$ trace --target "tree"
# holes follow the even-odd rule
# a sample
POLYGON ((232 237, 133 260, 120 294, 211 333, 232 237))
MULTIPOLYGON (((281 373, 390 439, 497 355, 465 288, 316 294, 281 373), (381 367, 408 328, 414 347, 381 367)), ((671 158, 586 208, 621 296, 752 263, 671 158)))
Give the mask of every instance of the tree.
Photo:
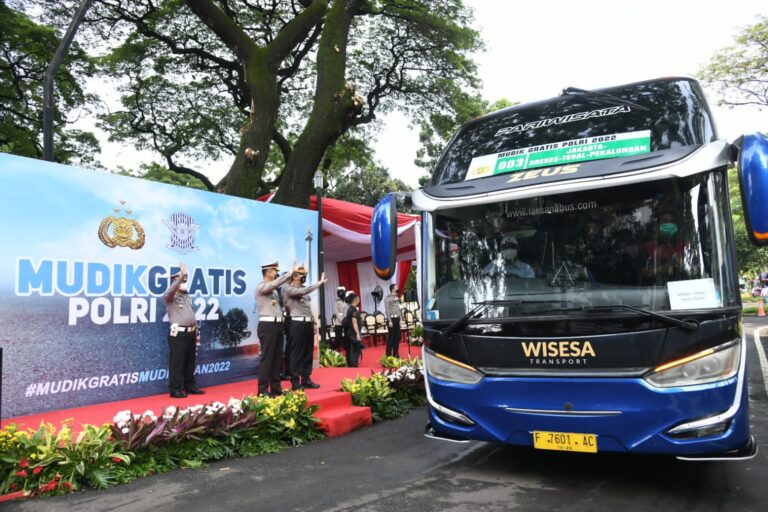
MULTIPOLYGON (((418 121, 449 103, 449 91, 456 87, 475 87, 475 67, 468 55, 480 47, 478 33, 470 27, 471 13, 460 0, 219 0, 137 0, 130 2, 95 0, 86 20, 87 36, 110 49, 101 61, 108 76, 122 81, 124 110, 104 115, 103 122, 116 140, 131 141, 159 152, 171 170, 192 174, 188 161, 201 157, 233 159, 227 175, 215 187, 224 193, 254 198, 279 186, 275 202, 306 207, 314 173, 339 138, 374 122, 378 116, 398 108, 418 121)), ((60 23, 72 9, 74 0, 34 0, 45 5, 45 19, 60 23)))
POLYGON ((768 267, 768 248, 760 247, 753 245, 746 230, 744 222, 744 215, 737 173, 734 167, 728 171, 728 182, 734 232, 734 243, 738 266, 739 275, 744 275, 757 276, 760 272, 764 272, 768 267))
POLYGON ((172 185, 181 186, 203 190, 207 190, 207 186, 200 180, 192 176, 175 172, 163 166, 156 163, 142 164, 137 172, 126 170, 121 170, 119 174, 128 176, 132 176, 172 185))
MULTIPOLYGON (((0 0, 0 96, 0 151, 35 158, 42 158, 43 94, 43 75, 59 43, 59 39, 54 29, 37 24, 26 15, 0 0)), ((93 73, 93 65, 79 46, 74 45, 70 54, 64 61, 56 77, 56 106, 54 124, 55 134, 54 161, 67 163, 94 164, 94 155, 100 150, 93 133, 65 128, 74 121, 62 114, 83 109, 93 99, 83 91, 82 82, 93 73)))
POLYGON ((345 177, 344 181, 328 192, 327 196, 369 206, 375 206, 381 198, 390 192, 411 190, 411 188, 399 179, 393 179, 384 167, 372 163, 363 167, 354 169, 345 177))
POLYGON ((239 308, 231 308, 223 317, 223 327, 220 331, 219 343, 227 347, 237 347, 242 341, 250 336, 251 332, 248 328, 248 318, 245 312, 239 308))
POLYGON ((719 94, 719 104, 728 106, 755 105, 763 107, 768 106, 768 17, 758 16, 759 21, 755 24, 747 27, 736 39, 736 45, 725 48, 715 53, 710 63, 699 72, 699 76, 704 83, 714 88, 719 94))

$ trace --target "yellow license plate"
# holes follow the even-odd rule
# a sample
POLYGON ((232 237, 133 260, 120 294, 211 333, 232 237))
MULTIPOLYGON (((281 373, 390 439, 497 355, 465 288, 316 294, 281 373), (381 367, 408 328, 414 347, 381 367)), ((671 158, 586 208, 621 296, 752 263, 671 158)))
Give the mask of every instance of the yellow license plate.
POLYGON ((556 432, 536 431, 532 431, 534 448, 538 449, 564 451, 577 452, 597 453, 597 435, 593 434, 556 432))

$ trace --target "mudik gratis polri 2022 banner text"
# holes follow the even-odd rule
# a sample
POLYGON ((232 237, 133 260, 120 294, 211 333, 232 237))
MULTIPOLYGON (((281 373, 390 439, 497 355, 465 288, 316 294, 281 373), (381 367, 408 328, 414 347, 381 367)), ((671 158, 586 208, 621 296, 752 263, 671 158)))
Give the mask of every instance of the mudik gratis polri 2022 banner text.
POLYGON ((163 296, 180 261, 186 263, 190 271, 188 286, 200 325, 202 342, 197 353, 197 379, 202 387, 256 377, 258 362, 253 289, 261 279, 261 263, 277 260, 288 270, 294 257, 303 261, 316 242, 307 240, 307 231, 317 226, 317 213, 138 179, 0 154, 0 212, 4 221, 3 240, 0 244, 0 346, 3 350, 2 414, 5 418, 167 392, 168 325, 163 296))

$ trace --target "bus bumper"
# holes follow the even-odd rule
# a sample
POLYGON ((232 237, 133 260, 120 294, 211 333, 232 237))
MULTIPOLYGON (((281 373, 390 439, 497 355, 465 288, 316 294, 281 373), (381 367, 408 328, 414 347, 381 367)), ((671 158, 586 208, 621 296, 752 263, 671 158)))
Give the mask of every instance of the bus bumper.
POLYGON ((476 384, 470 385, 442 381, 426 375, 431 437, 488 441, 514 445, 533 446, 533 431, 596 434, 598 451, 674 455, 688 460, 742 458, 754 456, 756 445, 750 436, 747 386, 740 383, 745 375, 744 366, 732 379, 704 385, 670 388, 656 388, 641 378, 550 378, 486 377, 476 384))

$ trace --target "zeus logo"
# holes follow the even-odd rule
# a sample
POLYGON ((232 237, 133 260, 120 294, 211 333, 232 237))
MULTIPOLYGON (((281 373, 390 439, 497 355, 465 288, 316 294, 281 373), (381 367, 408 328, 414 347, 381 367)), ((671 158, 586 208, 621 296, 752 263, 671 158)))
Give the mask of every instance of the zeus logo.
POLYGON ((589 341, 580 342, 578 341, 553 341, 545 342, 522 342, 522 347, 526 357, 530 358, 547 357, 584 357, 588 356, 592 357, 596 356, 594 349, 589 341))

